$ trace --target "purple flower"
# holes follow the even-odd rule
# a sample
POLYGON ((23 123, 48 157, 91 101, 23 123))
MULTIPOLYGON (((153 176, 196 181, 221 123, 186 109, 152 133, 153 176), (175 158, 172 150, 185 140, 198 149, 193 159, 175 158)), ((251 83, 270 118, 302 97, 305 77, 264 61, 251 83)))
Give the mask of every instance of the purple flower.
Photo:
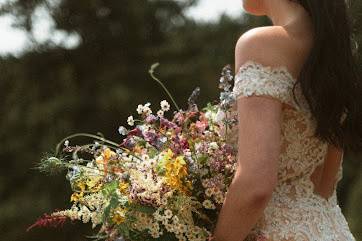
POLYGON ((144 133, 144 139, 148 142, 153 145, 157 140, 159 136, 156 133, 148 131, 144 133))
POLYGON ((127 139, 126 137, 120 145, 121 146, 126 148, 129 149, 133 148, 135 146, 135 142, 133 138, 131 137, 127 137, 127 139))
POLYGON ((183 153, 183 150, 189 148, 187 141, 188 140, 186 140, 182 138, 182 140, 179 136, 175 136, 175 137, 171 139, 170 147, 173 152, 177 154, 183 153))
POLYGON ((178 125, 177 125, 174 123, 165 118, 161 117, 160 118, 160 123, 161 127, 165 127, 169 129, 179 129, 178 125))
POLYGON ((128 136, 137 136, 142 137, 142 131, 138 128, 137 127, 132 130, 128 132, 128 136))
POLYGON ((189 149, 189 144, 187 140, 187 139, 182 138, 180 141, 180 145, 183 150, 188 149, 189 149))
POLYGON ((145 120, 147 123, 152 124, 158 120, 158 117, 152 114, 151 114, 147 116, 145 120))

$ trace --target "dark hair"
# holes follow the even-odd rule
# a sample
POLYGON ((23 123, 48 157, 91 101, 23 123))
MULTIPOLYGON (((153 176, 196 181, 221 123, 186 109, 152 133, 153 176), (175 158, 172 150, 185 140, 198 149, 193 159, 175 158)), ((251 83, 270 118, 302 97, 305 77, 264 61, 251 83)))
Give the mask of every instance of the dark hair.
POLYGON ((348 7, 345 0, 298 0, 299 3, 307 10, 311 17, 314 27, 314 45, 304 65, 298 78, 304 96, 317 123, 316 129, 314 134, 322 140, 341 148, 346 148, 352 151, 358 152, 362 150, 362 85, 356 60, 353 53, 352 34, 352 25, 348 16, 348 7))

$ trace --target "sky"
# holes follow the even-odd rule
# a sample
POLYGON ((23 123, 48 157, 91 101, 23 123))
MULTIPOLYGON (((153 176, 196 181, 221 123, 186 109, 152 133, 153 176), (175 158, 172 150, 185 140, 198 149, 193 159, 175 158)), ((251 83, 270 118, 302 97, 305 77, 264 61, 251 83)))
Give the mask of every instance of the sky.
POLYGON ((240 15, 243 11, 242 6, 242 0, 199 0, 199 4, 196 6, 189 10, 188 15, 191 16, 196 19, 202 21, 214 21, 224 12, 231 16, 236 17, 240 15))
MULTIPOLYGON (((238 16, 243 12, 241 4, 242 0, 199 0, 199 4, 188 11, 187 15, 201 21, 216 21, 221 14, 224 13, 234 17, 238 16)), ((22 49, 26 48, 27 38, 25 33, 12 27, 11 25, 14 20, 10 17, 0 17, 0 55, 3 55, 7 53, 14 53, 12 54, 20 53, 22 49)), ((36 40, 42 42, 50 38, 57 43, 61 43, 69 47, 76 46, 79 40, 76 35, 71 35, 58 31, 54 32, 52 29, 53 25, 50 18, 46 14, 41 8, 36 15, 38 15, 38 19, 34 34, 36 40)), ((0 6, 5 0, 0 0, 0 6)))

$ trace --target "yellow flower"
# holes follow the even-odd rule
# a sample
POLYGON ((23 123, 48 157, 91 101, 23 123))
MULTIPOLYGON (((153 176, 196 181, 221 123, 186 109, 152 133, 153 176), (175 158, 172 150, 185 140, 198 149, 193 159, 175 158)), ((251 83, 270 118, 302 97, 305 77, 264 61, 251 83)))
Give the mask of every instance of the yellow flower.
POLYGON ((172 150, 169 148, 168 149, 165 156, 167 156, 167 158, 172 158, 174 154, 172 150))
POLYGON ((96 192, 99 191, 102 185, 101 183, 102 177, 98 176, 91 176, 93 177, 88 177, 85 182, 85 183, 87 186, 87 190, 92 192, 96 192))
POLYGON ((121 193, 126 194, 127 194, 128 188, 129 188, 129 184, 124 182, 120 182, 119 185, 119 189, 121 193))
POLYGON ((83 192, 77 193, 79 192, 74 192, 71 196, 70 201, 73 202, 78 202, 82 197, 83 199, 83 194, 84 196, 83 192))
POLYGON ((83 182, 77 182, 76 184, 75 182, 75 187, 76 191, 71 195, 71 201, 74 202, 78 202, 82 197, 83 199, 85 188, 86 190, 86 184, 83 182))
POLYGON ((83 193, 86 189, 86 184, 84 182, 80 181, 78 181, 77 183, 76 181, 74 188, 75 186, 75 191, 83 193))
POLYGON ((103 155, 105 159, 110 159, 114 154, 115 156, 115 152, 111 151, 111 149, 109 148, 105 148, 103 152, 103 155))
POLYGON ((123 223, 126 219, 126 214, 127 210, 123 208, 119 207, 113 210, 112 219, 113 222, 119 225, 123 223))
POLYGON ((166 175, 166 181, 169 186, 177 190, 180 190, 181 192, 188 193, 188 190, 191 189, 191 183, 187 181, 184 181, 188 174, 186 163, 183 156, 179 156, 174 159, 168 159, 165 165, 166 172, 165 177, 166 175))
POLYGON ((170 162, 174 154, 171 149, 166 150, 168 151, 163 151, 160 156, 160 159, 158 163, 158 168, 159 172, 161 170, 163 171, 166 165, 166 164, 170 162))
POLYGON ((125 220, 126 219, 122 216, 118 214, 115 214, 112 219, 113 222, 119 225, 123 223, 125 220))

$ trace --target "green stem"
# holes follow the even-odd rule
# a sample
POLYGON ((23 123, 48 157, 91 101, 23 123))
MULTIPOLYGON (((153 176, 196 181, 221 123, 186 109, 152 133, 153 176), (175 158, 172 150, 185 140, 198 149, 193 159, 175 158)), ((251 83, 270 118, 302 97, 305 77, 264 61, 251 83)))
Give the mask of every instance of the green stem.
POLYGON ((226 139, 228 135, 228 128, 229 124, 227 120, 229 119, 228 113, 229 112, 225 110, 225 118, 224 122, 225 126, 225 137, 224 138, 226 139))
POLYGON ((173 103, 176 109, 179 111, 181 110, 174 99, 171 94, 162 82, 163 81, 161 81, 154 75, 154 71, 159 65, 159 63, 156 63, 152 65, 149 71, 149 72, 151 76, 157 83, 161 85, 161 86, 164 90, 173 103))
MULTIPOLYGON (((71 139, 77 137, 89 137, 103 142, 107 143, 116 147, 119 147, 119 144, 116 143, 108 140, 103 137, 98 136, 96 135, 85 133, 77 133, 72 135, 71 135, 64 138, 57 144, 55 152, 55 156, 58 156, 60 148, 66 140, 71 139)), ((124 149, 126 148, 122 148, 120 149, 124 149)))
MULTIPOLYGON (((66 140, 73 138, 82 136, 83 137, 88 137, 99 140, 105 143, 112 145, 113 146, 107 146, 114 149, 116 149, 117 148, 127 152, 128 153, 132 156, 136 158, 141 161, 142 161, 142 159, 136 155, 133 154, 133 152, 126 148, 118 146, 120 145, 116 143, 99 136, 91 134, 85 133, 77 133, 75 134, 74 134, 64 138, 57 144, 56 149, 55 157, 57 157, 59 153, 60 147, 64 142, 66 140)), ((88 145, 83 145, 86 146, 88 145)))
POLYGON ((69 168, 76 166, 80 168, 82 168, 94 171, 98 171, 103 173, 105 172, 97 168, 88 167, 83 165, 74 163, 75 164, 71 163, 67 162, 69 163, 64 163, 64 165, 63 163, 64 167, 69 168))

